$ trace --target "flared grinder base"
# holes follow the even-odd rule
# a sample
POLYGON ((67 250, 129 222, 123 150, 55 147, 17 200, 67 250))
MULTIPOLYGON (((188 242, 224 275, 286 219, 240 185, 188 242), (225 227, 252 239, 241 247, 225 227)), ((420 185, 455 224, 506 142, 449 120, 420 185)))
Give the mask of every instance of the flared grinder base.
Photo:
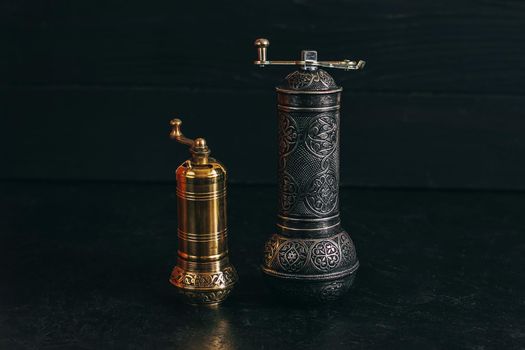
POLYGON ((175 286, 178 293, 186 303, 196 305, 216 305, 224 301, 229 295, 238 279, 237 273, 233 266, 227 262, 217 263, 194 263, 179 259, 170 276, 170 283, 175 286))
POLYGON ((287 237, 275 233, 265 245, 265 260, 261 268, 269 283, 270 287, 289 299, 302 302, 335 300, 347 292, 353 283, 359 264, 353 242, 347 232, 343 231, 335 235, 316 239, 287 237))

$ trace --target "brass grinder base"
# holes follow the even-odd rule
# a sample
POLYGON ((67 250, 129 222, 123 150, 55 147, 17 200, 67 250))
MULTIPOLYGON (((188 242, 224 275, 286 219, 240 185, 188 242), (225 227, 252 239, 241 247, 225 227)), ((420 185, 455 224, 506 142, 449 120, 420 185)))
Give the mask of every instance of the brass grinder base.
POLYGON ((170 278, 170 283, 175 286, 178 293, 186 303, 196 305, 206 305, 211 306, 219 304, 227 298, 238 279, 237 273, 233 266, 225 258, 221 261, 217 262, 204 263, 200 262, 197 264, 179 258, 177 263, 172 272, 170 278))

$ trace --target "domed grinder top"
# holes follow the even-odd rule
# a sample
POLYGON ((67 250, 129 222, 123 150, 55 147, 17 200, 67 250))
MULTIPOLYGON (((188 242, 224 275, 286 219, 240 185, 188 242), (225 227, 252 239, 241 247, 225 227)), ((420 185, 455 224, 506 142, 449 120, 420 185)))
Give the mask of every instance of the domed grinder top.
POLYGON ((253 63, 262 67, 270 65, 296 65, 299 69, 287 75, 281 85, 277 87, 278 117, 278 178, 279 192, 277 230, 266 243, 262 270, 274 288, 297 300, 324 300, 335 299, 344 293, 352 283, 359 265, 354 244, 348 233, 341 226, 339 214, 339 152, 340 100, 342 88, 337 85, 332 76, 320 67, 356 70, 364 67, 365 61, 317 61, 317 51, 305 50, 301 52, 301 59, 297 61, 271 61, 267 59, 267 49, 270 42, 266 39, 255 40, 259 58, 253 63))

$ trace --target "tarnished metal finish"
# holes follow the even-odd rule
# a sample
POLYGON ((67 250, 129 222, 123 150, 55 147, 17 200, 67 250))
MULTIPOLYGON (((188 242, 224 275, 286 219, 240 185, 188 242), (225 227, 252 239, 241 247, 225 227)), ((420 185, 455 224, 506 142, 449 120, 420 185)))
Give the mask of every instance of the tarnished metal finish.
POLYGON ((186 161, 176 170, 177 186, 178 232, 178 255, 177 264, 171 274, 170 281, 185 298, 187 302, 194 304, 216 304, 224 300, 231 291, 238 278, 235 270, 229 261, 228 254, 226 204, 226 170, 222 164, 209 156, 210 152, 204 139, 191 140, 184 137, 180 131, 181 120, 173 120, 171 137, 191 147, 192 159, 186 161))
POLYGON ((279 159, 278 160, 279 210, 277 221, 277 230, 266 243, 262 270, 269 278, 275 288, 296 299, 313 299, 324 300, 335 299, 345 292, 351 285, 359 265, 354 244, 348 233, 341 226, 339 215, 339 154, 340 102, 342 88, 337 85, 331 75, 319 68, 316 51, 303 51, 301 59, 295 63, 302 68, 289 74, 277 89, 279 159))

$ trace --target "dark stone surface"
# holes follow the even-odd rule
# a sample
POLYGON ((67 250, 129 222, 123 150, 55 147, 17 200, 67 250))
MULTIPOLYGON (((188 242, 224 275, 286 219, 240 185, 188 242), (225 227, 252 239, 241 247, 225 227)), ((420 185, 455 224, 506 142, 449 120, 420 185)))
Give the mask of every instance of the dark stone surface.
POLYGON ((268 291, 258 269, 264 241, 274 229, 276 196, 275 187, 231 187, 229 199, 231 257, 240 274, 240 283, 228 301, 221 308, 213 310, 182 305, 173 296, 168 277, 176 256, 175 185, 4 182, 0 186, 0 349, 140 349, 144 348, 227 349, 325 348, 516 349, 525 347, 525 234, 525 193, 401 191, 341 189, 341 213, 344 225, 356 243, 361 265, 352 290, 341 300, 319 307, 288 306, 268 291))

